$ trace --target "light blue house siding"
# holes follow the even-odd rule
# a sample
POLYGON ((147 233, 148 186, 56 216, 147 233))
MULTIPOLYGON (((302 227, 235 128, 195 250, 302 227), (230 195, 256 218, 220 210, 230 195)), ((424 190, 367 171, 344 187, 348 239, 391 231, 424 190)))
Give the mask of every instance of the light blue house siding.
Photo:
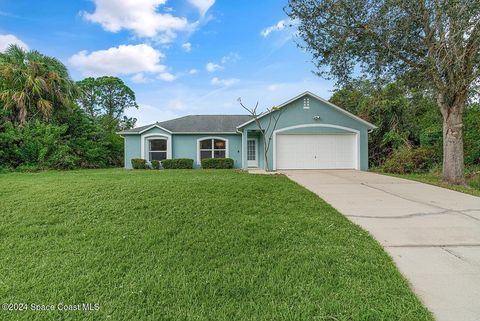
MULTIPOLYGON (((359 166, 361 170, 368 170, 368 132, 372 127, 365 123, 356 119, 323 101, 319 100, 312 96, 306 95, 283 106, 278 110, 273 113, 280 113, 280 117, 276 127, 277 135, 282 134, 315 134, 354 133, 358 135, 359 143, 359 166), (304 98, 309 98, 309 108, 304 108, 304 98), (289 130, 283 130, 291 127, 296 127, 289 130), (344 127, 345 129, 338 127, 344 127)), ((245 134, 242 137, 244 145, 248 139, 253 136, 258 128, 255 121, 239 129, 245 134)), ((274 135, 271 128, 266 134, 266 137, 272 139, 268 153, 269 168, 274 170, 274 135)), ((272 115, 267 115, 260 119, 263 128, 267 128, 268 119, 272 115)), ((259 159, 263 161, 264 157, 263 140, 259 147, 259 159)), ((243 155, 244 159, 243 161, 246 165, 246 155, 243 155)))
POLYGON ((194 167, 198 168, 200 163, 197 156, 197 152, 198 140, 210 138, 220 138, 228 141, 228 157, 233 159, 235 168, 242 168, 242 141, 241 134, 172 134, 155 127, 137 135, 124 135, 125 143, 125 168, 130 169, 132 168, 131 160, 134 158, 142 158, 146 159, 147 147, 146 139, 154 137, 162 137, 172 141, 169 145, 171 149, 167 158, 188 158, 194 160, 194 167), (142 140, 144 145, 142 154, 142 140))
POLYGON ((140 143, 141 142, 140 135, 125 135, 124 138, 124 162, 125 168, 130 169, 132 169, 131 159, 140 158, 142 158, 141 154, 140 143))

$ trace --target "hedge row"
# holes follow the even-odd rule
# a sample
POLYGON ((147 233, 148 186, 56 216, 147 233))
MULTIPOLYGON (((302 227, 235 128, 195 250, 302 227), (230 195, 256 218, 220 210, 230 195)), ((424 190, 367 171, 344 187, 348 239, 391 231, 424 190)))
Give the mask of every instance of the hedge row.
MULTIPOLYGON (((192 159, 181 158, 177 159, 168 159, 160 161, 154 159, 151 163, 151 168, 156 169, 164 168, 165 169, 192 169, 194 160, 192 159)), ((230 169, 234 167, 234 160, 230 158, 214 158, 212 159, 203 159, 201 162, 202 168, 207 169, 230 169)), ((132 159, 131 161, 133 169, 143 169, 150 168, 147 164, 146 160, 142 159, 132 159)))
POLYGON ((233 159, 229 158, 212 158, 210 159, 203 159, 201 162, 202 168, 207 169, 229 169, 233 168, 234 164, 234 163, 233 159))
POLYGON ((160 161, 156 160, 151 161, 150 167, 148 166, 146 160, 142 159, 131 159, 132 169, 146 169, 150 168, 154 169, 158 169, 162 168, 167 169, 193 169, 193 159, 168 159, 160 161))
POLYGON ((162 160, 161 163, 163 168, 166 169, 192 169, 193 167, 193 159, 180 158, 178 159, 170 159, 162 160))

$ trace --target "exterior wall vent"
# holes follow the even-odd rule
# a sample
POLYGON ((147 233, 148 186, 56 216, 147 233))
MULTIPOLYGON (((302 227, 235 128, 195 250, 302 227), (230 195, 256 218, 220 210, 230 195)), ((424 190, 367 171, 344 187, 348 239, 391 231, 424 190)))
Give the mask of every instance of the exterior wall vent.
POLYGON ((310 107, 310 103, 309 98, 304 98, 303 108, 305 109, 309 109, 310 107))

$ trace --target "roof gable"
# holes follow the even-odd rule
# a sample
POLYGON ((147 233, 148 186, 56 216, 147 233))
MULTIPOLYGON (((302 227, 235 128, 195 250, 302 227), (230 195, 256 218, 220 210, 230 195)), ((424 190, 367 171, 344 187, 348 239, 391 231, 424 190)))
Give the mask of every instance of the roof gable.
MULTIPOLYGON (((307 91, 275 107, 277 110, 285 107, 298 100, 307 96, 314 98, 332 108, 361 123, 367 126, 369 129, 374 129, 378 127, 374 125, 347 111, 342 108, 337 106, 330 102, 308 91, 307 91)), ((240 129, 251 123, 255 121, 253 118, 238 126, 237 129, 240 129)), ((274 111, 266 112, 259 115, 258 119, 263 117, 274 111)))

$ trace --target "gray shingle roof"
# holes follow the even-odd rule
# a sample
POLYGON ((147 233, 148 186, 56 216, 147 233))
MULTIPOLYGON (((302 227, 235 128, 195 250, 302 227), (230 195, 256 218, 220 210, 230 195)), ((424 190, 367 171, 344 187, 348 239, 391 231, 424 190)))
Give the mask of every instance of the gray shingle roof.
POLYGON ((122 133, 131 134, 139 133, 155 124, 164 128, 174 133, 217 133, 236 132, 236 127, 250 120, 252 117, 248 115, 190 115, 166 121, 160 122, 123 131, 122 133))
POLYGON ((155 124, 151 124, 147 125, 126 130, 123 130, 122 133, 138 133, 150 127, 155 124))

